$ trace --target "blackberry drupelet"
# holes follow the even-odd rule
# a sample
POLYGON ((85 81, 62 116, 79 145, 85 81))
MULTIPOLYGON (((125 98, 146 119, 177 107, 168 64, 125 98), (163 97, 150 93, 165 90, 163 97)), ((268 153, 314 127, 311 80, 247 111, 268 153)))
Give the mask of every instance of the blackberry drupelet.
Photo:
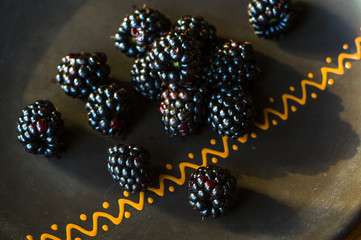
POLYGON ((131 77, 133 88, 145 98, 149 100, 160 100, 161 92, 166 89, 167 85, 162 83, 156 71, 149 67, 150 62, 149 55, 145 57, 136 59, 131 72, 131 77))
POLYGON ((158 74, 162 81, 166 84, 174 83, 181 87, 197 82, 200 78, 196 75, 200 69, 201 52, 197 42, 191 37, 188 34, 177 31, 172 31, 158 39, 154 43, 151 51, 149 54, 151 61, 150 67, 158 72, 158 74))
POLYGON ((58 65, 58 73, 56 77, 57 82, 67 95, 77 98, 87 98, 90 93, 96 89, 99 85, 104 84, 110 72, 110 67, 106 63, 107 59, 105 53, 96 52, 94 53, 71 53, 62 58, 62 63, 58 65))
POLYGON ((122 187, 127 191, 134 193, 138 193, 146 189, 151 183, 151 174, 150 153, 143 147, 139 145, 131 144, 126 146, 119 144, 108 149, 108 161, 107 168, 110 173, 115 181, 122 187))
POLYGON ((234 203, 236 194, 236 187, 237 181, 235 177, 233 177, 229 171, 213 165, 207 165, 209 166, 199 168, 194 172, 192 174, 190 179, 187 184, 188 190, 188 197, 190 206, 195 210, 200 212, 201 216, 206 217, 211 216, 216 218, 227 213, 234 203))
POLYGON ((61 113, 57 111, 52 103, 46 100, 39 100, 34 103, 29 105, 21 111, 23 112, 17 121, 18 139, 24 146, 27 152, 35 154, 42 154, 47 157, 58 157, 61 150, 62 150, 64 143, 63 137, 64 133, 64 123, 61 117, 61 113))
POLYGON ((122 133, 125 129, 129 121, 129 116, 131 105, 129 96, 125 89, 121 88, 114 84, 108 85, 103 85, 97 88, 97 90, 91 93, 86 104, 86 108, 88 112, 88 121, 91 127, 95 130, 99 132, 104 135, 118 135, 122 133))
POLYGON ((115 46, 129 57, 139 58, 145 56, 146 52, 149 51, 154 40, 170 30, 171 26, 171 23, 169 19, 159 11, 151 8, 144 7, 141 9, 135 10, 132 15, 127 15, 124 19, 120 26, 118 31, 115 35, 115 46))
POLYGON ((204 76, 205 80, 210 87, 217 88, 221 87, 225 85, 231 85, 238 84, 245 88, 249 87, 250 85, 254 83, 259 74, 260 70, 255 66, 255 56, 253 48, 250 42, 241 42, 237 41, 235 42, 226 42, 222 47, 218 49, 213 58, 210 67, 204 76))
POLYGON ((208 106, 208 121, 211 125, 213 129, 221 135, 230 137, 236 139, 251 131, 253 129, 253 125, 255 112, 252 101, 250 95, 239 86, 233 86, 231 87, 223 87, 218 90, 211 95, 210 100, 208 106))
POLYGON ((206 96, 205 98, 206 91, 204 87, 196 87, 180 88, 173 84, 170 84, 169 88, 162 93, 161 97, 162 101, 159 109, 165 132, 171 136, 186 136, 190 134, 195 132, 199 127, 202 122, 205 118, 206 103, 205 102, 206 96))
POLYGON ((289 29, 291 25, 294 18, 295 12, 291 7, 291 0, 250 0, 248 7, 249 23, 254 29, 255 34, 261 37, 268 39, 274 39, 278 38, 289 29))

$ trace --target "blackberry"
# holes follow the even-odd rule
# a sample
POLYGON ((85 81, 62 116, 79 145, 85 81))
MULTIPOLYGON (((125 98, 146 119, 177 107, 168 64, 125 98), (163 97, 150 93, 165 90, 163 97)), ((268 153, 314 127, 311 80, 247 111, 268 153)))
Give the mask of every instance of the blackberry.
POLYGON ((274 39, 278 38, 289 29, 291 25, 294 18, 295 12, 291 7, 291 0, 250 0, 248 7, 249 23, 254 29, 255 34, 261 37, 268 39, 274 39))
POLYGON ((145 148, 139 145, 131 144, 126 146, 119 144, 108 149, 108 161, 107 168, 110 173, 115 181, 128 192, 138 193, 146 189, 151 183, 151 173, 150 154, 145 148))
POLYGON ((46 100, 39 100, 34 103, 29 105, 21 111, 23 112, 17 121, 18 139, 24 146, 27 152, 35 154, 42 154, 47 157, 58 157, 63 147, 64 123, 61 117, 61 113, 57 111, 52 103, 46 100))
POLYGON ((205 101, 205 91, 203 87, 199 88, 177 88, 174 84, 170 84, 169 88, 162 93, 161 97, 162 101, 159 110, 161 114, 161 119, 163 123, 165 132, 171 136, 186 136, 190 134, 195 132, 204 119, 205 117, 205 110, 206 106, 205 101))
POLYGON ((206 217, 211 216, 216 218, 227 213, 234 203, 236 194, 236 187, 237 181, 235 177, 233 177, 229 171, 213 165, 207 165, 209 166, 199 168, 194 172, 192 174, 190 179, 187 184, 188 190, 188 202, 193 209, 200 212, 201 216, 206 217))
POLYGON ((67 95, 77 98, 87 98, 91 91, 94 91, 99 85, 104 84, 110 72, 110 67, 106 63, 107 59, 105 53, 96 52, 94 53, 71 53, 62 58, 62 63, 58 65, 58 73, 56 77, 57 82, 67 95))
POLYGON ((186 32, 192 36, 195 40, 199 41, 200 47, 205 50, 210 48, 214 46, 217 40, 216 34, 216 30, 215 26, 210 24, 204 20, 205 19, 201 16, 193 17, 189 15, 186 15, 179 19, 175 25, 174 24, 174 29, 184 32, 186 32))
POLYGON ((174 83, 181 87, 198 81, 197 74, 200 68, 201 53, 197 42, 188 34, 176 31, 172 31, 158 39, 154 43, 151 51, 149 54, 152 61, 150 67, 158 72, 160 79, 166 84, 174 83))
POLYGON ((167 85, 163 84, 155 70, 151 69, 149 65, 150 61, 149 56, 144 57, 136 59, 131 72, 131 77, 133 88, 145 98, 149 100, 160 100, 161 92, 166 89, 167 85))
POLYGON ((249 132, 253 129, 253 124, 255 112, 250 95, 244 90, 238 86, 231 87, 223 87, 211 95, 210 100, 208 106, 209 115, 208 116, 208 121, 211 125, 213 129, 221 135, 230 137, 236 139, 249 132))
POLYGON ((88 100, 86 104, 86 108, 88 112, 88 121, 91 127, 95 130, 99 132, 104 135, 118 135, 122 133, 125 129, 129 121, 129 114, 131 105, 129 96, 125 89, 119 87, 114 84, 108 85, 102 85, 95 91, 90 94, 88 100))
POLYGON ((255 81, 258 76, 259 70, 255 65, 255 56, 253 48, 250 42, 241 42, 237 41, 235 42, 226 42, 222 47, 218 48, 218 50, 213 57, 211 65, 209 69, 205 74, 205 79, 210 87, 217 88, 221 87, 224 85, 231 85, 238 84, 245 88, 249 87, 255 81))
POLYGON ((171 23, 169 19, 159 11, 151 8, 144 7, 141 9, 135 10, 132 15, 127 15, 124 19, 120 26, 118 31, 115 35, 115 46, 129 57, 139 58, 145 56, 146 52, 149 51, 154 40, 159 37, 164 33, 170 31, 171 23))

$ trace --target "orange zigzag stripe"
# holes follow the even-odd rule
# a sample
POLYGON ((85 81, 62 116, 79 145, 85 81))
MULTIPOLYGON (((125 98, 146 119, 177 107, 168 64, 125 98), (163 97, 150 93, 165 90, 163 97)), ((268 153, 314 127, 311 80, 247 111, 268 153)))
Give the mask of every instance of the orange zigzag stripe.
POLYGON ((163 196, 165 187, 164 186, 164 181, 167 179, 172 181, 179 185, 185 184, 184 183, 186 178, 185 169, 187 167, 191 168, 196 169, 202 166, 206 166, 207 164, 207 154, 211 154, 219 156, 223 158, 229 157, 228 156, 229 152, 228 148, 228 144, 227 137, 223 137, 222 139, 224 148, 224 151, 222 152, 206 148, 202 149, 202 163, 201 165, 197 165, 192 163, 186 162, 182 162, 179 164, 179 168, 181 175, 180 179, 173 176, 164 174, 163 174, 159 176, 159 188, 148 187, 148 190, 153 192, 160 196, 163 196))
POLYGON ((265 108, 263 112, 264 114, 264 123, 254 123, 257 127, 263 130, 267 130, 270 125, 269 118, 269 114, 271 113, 277 116, 283 120, 286 120, 288 117, 289 106, 288 105, 288 100, 292 100, 302 105, 306 104, 307 96, 307 91, 306 86, 308 85, 313 86, 323 91, 326 87, 328 78, 328 73, 332 73, 340 75, 344 74, 344 65, 343 63, 344 59, 349 59, 360 60, 361 54, 360 47, 361 37, 357 37, 355 40, 355 44, 357 49, 357 52, 353 54, 341 53, 338 57, 338 67, 336 68, 322 67, 321 69, 322 79, 322 83, 317 83, 312 81, 306 80, 302 80, 301 83, 302 93, 302 97, 300 98, 290 94, 283 94, 282 97, 283 107, 284 105, 283 113, 271 108, 265 108))
MULTIPOLYGON (((284 106, 284 111, 283 113, 271 108, 265 108, 263 112, 264 112, 265 123, 256 123, 256 126, 266 131, 269 127, 269 120, 268 116, 270 112, 284 120, 288 119, 288 100, 292 100, 297 102, 303 106, 306 102, 307 95, 306 88, 307 85, 313 86, 322 90, 326 89, 327 75, 329 73, 334 73, 340 75, 344 73, 344 68, 343 63, 344 59, 351 59, 360 60, 361 54, 360 47, 361 37, 357 37, 355 41, 357 52, 352 54, 341 53, 338 57, 338 68, 321 67, 322 80, 321 84, 307 80, 301 80, 302 96, 301 98, 288 94, 283 94, 282 99, 284 106)), ((119 211, 118 217, 115 217, 107 213, 101 212, 95 212, 93 215, 93 230, 87 230, 75 224, 69 223, 66 227, 66 240, 72 240, 71 231, 74 229, 86 235, 93 237, 97 235, 98 231, 98 221, 101 217, 109 219, 113 224, 118 225, 122 222, 124 213, 124 208, 126 204, 131 206, 138 210, 142 210, 144 205, 144 192, 139 193, 139 202, 137 203, 124 198, 118 199, 119 211)), ((159 188, 147 188, 151 191, 160 196, 164 196, 164 182, 166 178, 180 185, 184 184, 185 180, 185 168, 187 167, 195 169, 201 166, 207 166, 207 155, 212 154, 223 158, 227 158, 229 154, 228 143, 228 137, 222 137, 223 146, 224 148, 223 152, 218 151, 206 148, 202 149, 202 164, 198 165, 187 162, 180 163, 179 166, 181 177, 179 178, 170 175, 162 174, 159 178, 159 188)), ((51 239, 54 240, 60 240, 62 239, 47 233, 41 234, 41 240, 51 239)), ((248 136, 247 134, 237 140, 242 143, 246 143, 248 136)), ((32 236, 28 235, 27 240, 33 240, 32 236)))

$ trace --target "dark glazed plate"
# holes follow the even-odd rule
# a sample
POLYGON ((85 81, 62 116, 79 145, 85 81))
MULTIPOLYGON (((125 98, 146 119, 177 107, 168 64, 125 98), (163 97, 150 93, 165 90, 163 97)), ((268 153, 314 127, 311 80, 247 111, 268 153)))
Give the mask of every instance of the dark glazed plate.
POLYGON ((258 111, 258 127, 245 143, 219 137, 205 125, 201 134, 182 139, 170 138, 163 133, 158 110, 158 104, 136 99, 136 125, 126 139, 105 137, 93 131, 87 123, 84 101, 69 98, 55 85, 56 66, 64 55, 71 52, 86 52, 101 51, 107 54, 112 78, 130 89, 130 71, 133 61, 116 50, 111 39, 125 15, 133 10, 134 5, 141 7, 144 2, 119 0, 97 1, 47 1, 3 0, 0 4, 0 111, 2 131, 0 135, 1 146, 0 178, 0 239, 9 239, 146 239, 343 239, 358 220, 361 207, 361 162, 360 145, 361 123, 361 74, 360 53, 361 2, 357 0, 341 1, 294 1, 300 12, 296 27, 280 41, 270 41, 256 37, 249 26, 246 11, 247 1, 187 1, 145 1, 147 5, 161 10, 175 22, 182 14, 201 15, 209 22, 215 25, 219 36, 252 43, 257 53, 257 62, 262 71, 261 77, 253 92, 258 111), (238 179, 239 195, 235 209, 228 215, 221 218, 204 220, 186 204, 187 200, 183 176, 189 176, 192 168, 179 166, 199 165, 206 161, 229 169, 238 179), (23 107, 39 99, 49 99, 57 106, 66 122, 68 149, 60 159, 48 159, 26 153, 16 139, 16 122, 23 107), (157 173, 162 174, 160 185, 138 196, 124 196, 122 191, 112 180, 106 169, 106 149, 116 143, 128 144, 133 142, 140 143, 150 150, 157 173))

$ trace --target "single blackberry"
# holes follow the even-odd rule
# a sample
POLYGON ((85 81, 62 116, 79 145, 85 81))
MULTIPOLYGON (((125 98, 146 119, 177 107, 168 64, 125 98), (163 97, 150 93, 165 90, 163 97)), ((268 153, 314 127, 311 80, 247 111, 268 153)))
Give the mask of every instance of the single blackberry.
POLYGON ((215 26, 210 24, 204 20, 205 19, 201 16, 193 17, 189 15, 186 15, 179 19, 175 25, 174 24, 174 29, 179 31, 186 32, 192 36, 195 40, 199 41, 199 44, 201 48, 205 50, 209 48, 214 46, 217 40, 216 31, 216 30, 215 26))
POLYGON ((251 131, 253 128, 253 124, 255 112, 252 101, 250 95, 239 86, 234 86, 232 87, 223 87, 218 90, 211 95, 210 100, 208 106, 208 121, 211 125, 213 129, 221 135, 230 137, 236 139, 251 131))
POLYGON ((94 53, 71 53, 62 58, 62 63, 58 65, 58 73, 56 77, 57 82, 67 95, 77 98, 87 98, 90 93, 96 89, 99 85, 104 84, 110 72, 110 67, 106 63, 107 59, 105 53, 96 52, 94 53))
POLYGON ((188 197, 190 206, 195 210, 200 212, 201 216, 206 217, 211 216, 216 218, 220 216, 225 214, 231 208, 234 203, 236 194, 236 187, 237 181, 235 177, 233 177, 229 171, 213 165, 207 165, 209 166, 199 168, 194 172, 192 174, 190 179, 187 184, 188 190, 188 197))
POLYGON ((248 7, 249 23, 254 29, 255 34, 261 37, 268 39, 275 39, 279 37, 289 29, 291 25, 294 18, 295 12, 291 7, 291 0, 250 0, 248 7))
POLYGON ((146 189, 151 183, 151 173, 150 154, 145 148, 139 145, 132 144, 125 146, 118 144, 108 149, 108 161, 107 168, 110 173, 115 181, 118 182, 121 187, 125 188, 125 190, 134 193, 138 193, 146 189))
POLYGON ((172 31, 158 39, 154 43, 151 51, 149 54, 151 61, 150 67, 158 72, 160 79, 166 84, 174 83, 181 87, 198 81, 198 77, 197 74, 200 68, 201 52, 196 41, 188 34, 176 31, 172 31))
POLYGON ((17 121, 18 139, 24 146, 27 152, 35 154, 42 154, 47 157, 58 157, 63 145, 64 123, 61 117, 61 113, 57 111, 52 103, 46 100, 39 100, 34 103, 29 105, 21 111, 23 112, 17 121))
POLYGON ((139 58, 145 56, 146 52, 149 51, 154 40, 159 37, 164 33, 169 31, 171 26, 171 22, 167 17, 157 10, 150 8, 144 7, 141 9, 135 10, 132 15, 127 15, 124 19, 120 26, 118 31, 115 35, 115 46, 129 57, 139 58))
POLYGON ((133 88, 145 98, 149 100, 159 100, 162 92, 168 86, 162 82, 159 77, 156 71, 150 68, 150 62, 149 55, 145 57, 136 59, 131 72, 131 77, 133 88))
POLYGON ((231 85, 238 84, 245 88, 249 87, 253 83, 254 83, 259 73, 259 69, 255 65, 255 60, 253 48, 250 42, 241 42, 237 41, 235 42, 226 42, 220 49, 219 47, 217 51, 212 59, 211 65, 207 72, 204 74, 205 79, 210 87, 217 88, 221 87, 225 85, 231 85))
POLYGON ((175 84, 170 84, 169 88, 162 93, 161 97, 162 101, 159 110, 161 114, 161 119, 163 123, 165 132, 171 136, 186 136, 190 134, 195 132, 199 127, 205 117, 205 110, 206 106, 205 101, 205 91, 204 87, 196 88, 177 88, 175 84))
POLYGON ((125 89, 119 87, 114 84, 108 85, 103 85, 97 88, 97 90, 91 93, 86 104, 86 108, 88 112, 88 121, 90 125, 95 130, 99 132, 104 135, 118 135, 122 133, 127 126, 128 122, 130 109, 131 105, 129 96, 125 89))

